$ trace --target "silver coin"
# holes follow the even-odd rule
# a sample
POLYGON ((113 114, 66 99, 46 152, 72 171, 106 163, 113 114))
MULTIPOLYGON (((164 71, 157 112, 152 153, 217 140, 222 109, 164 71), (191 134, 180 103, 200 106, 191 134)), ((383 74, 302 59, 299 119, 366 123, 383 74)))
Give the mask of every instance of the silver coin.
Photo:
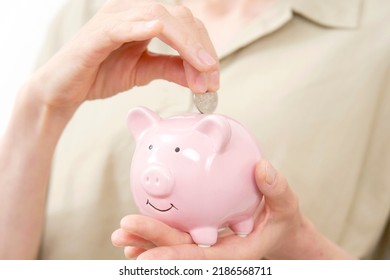
POLYGON ((193 93, 193 100, 196 107, 200 113, 205 114, 210 114, 214 112, 218 104, 218 96, 217 92, 206 92, 204 93, 193 93))

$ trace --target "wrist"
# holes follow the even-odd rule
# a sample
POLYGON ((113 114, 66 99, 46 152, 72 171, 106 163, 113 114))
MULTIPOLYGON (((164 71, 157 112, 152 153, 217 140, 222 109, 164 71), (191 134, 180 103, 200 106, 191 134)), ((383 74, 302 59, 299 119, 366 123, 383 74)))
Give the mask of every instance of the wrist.
POLYGON ((307 218, 301 215, 300 223, 294 230, 289 232, 288 242, 281 242, 285 244, 283 248, 279 248, 277 258, 280 259, 353 259, 354 257, 345 251, 321 233, 318 230, 307 218))
POLYGON ((77 108, 66 108, 53 106, 47 103, 42 96, 42 87, 38 81, 33 78, 23 86, 17 97, 5 136, 7 138, 12 142, 12 146, 16 146, 20 148, 29 144, 30 146, 35 144, 46 148, 47 149, 51 147, 54 148, 63 130, 73 115, 77 108))

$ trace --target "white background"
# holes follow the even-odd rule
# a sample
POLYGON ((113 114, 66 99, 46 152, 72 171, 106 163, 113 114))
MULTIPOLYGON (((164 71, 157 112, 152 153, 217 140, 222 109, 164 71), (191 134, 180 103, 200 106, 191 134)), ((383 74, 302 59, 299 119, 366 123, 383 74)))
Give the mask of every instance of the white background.
POLYGON ((131 280, 135 279, 156 280, 172 279, 177 280, 220 280, 253 280, 257 279, 264 280, 301 280, 358 279, 365 279, 386 280, 390 279, 390 261, 371 261, 367 260, 349 261, 345 260, 335 261, 292 261, 287 260, 283 261, 254 260, 246 261, 242 260, 188 261, 169 261, 164 260, 150 261, 71 261, 0 261, 0 279, 15 280, 29 279, 50 280, 88 279, 101 280, 131 280), (160 268, 171 271, 177 267, 179 274, 170 276, 158 275, 150 271, 160 268), (271 275, 259 273, 255 275, 250 273, 238 273, 245 271, 257 271, 257 267, 270 268, 271 275), (141 271, 136 275, 120 275, 119 270, 125 267, 131 269, 141 271), (204 273, 195 275, 184 275, 184 269, 188 270, 201 269, 204 273), (217 274, 213 275, 216 270, 217 274))
POLYGON ((53 18, 64 4, 67 0, 2 0, 0 7, 0 136, 2 135, 10 115, 16 94, 24 83, 28 78, 34 68, 36 57, 43 43, 49 25, 53 18))

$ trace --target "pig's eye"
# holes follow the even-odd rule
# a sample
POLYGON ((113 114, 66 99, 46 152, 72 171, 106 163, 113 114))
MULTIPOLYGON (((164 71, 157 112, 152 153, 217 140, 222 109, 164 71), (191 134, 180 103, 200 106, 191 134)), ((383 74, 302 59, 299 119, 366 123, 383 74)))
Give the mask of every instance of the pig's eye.
POLYGON ((148 149, 149 147, 149 150, 151 150, 153 149, 153 145, 149 145, 148 149))
POLYGON ((175 150, 176 153, 180 152, 180 148, 178 147, 176 147, 175 150))

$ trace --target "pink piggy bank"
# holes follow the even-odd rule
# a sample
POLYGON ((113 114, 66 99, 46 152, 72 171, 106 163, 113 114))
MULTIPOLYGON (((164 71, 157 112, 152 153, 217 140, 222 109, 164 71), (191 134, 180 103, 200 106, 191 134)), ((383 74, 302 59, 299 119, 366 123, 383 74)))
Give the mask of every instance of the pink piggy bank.
POLYGON ((237 234, 245 236, 252 231, 254 223, 254 213, 259 204, 262 197, 255 183, 254 172, 256 163, 262 158, 256 142, 243 126, 228 117, 214 114, 193 114, 176 116, 165 119, 160 118, 155 112, 142 107, 138 107, 131 110, 128 114, 127 122, 128 128, 136 140, 136 145, 130 173, 130 178, 134 200, 141 213, 155 218, 173 227, 189 233, 196 244, 207 247, 216 243, 219 229, 228 226, 237 234))

